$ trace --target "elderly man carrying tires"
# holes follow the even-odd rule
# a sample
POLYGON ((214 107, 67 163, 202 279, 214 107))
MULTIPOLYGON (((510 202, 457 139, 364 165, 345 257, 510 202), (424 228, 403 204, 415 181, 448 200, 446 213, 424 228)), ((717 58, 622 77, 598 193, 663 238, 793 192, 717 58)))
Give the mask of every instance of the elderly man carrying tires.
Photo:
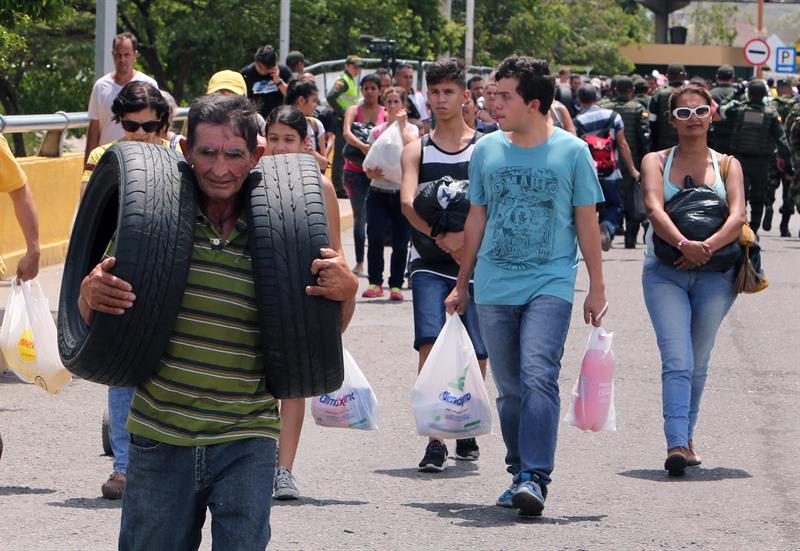
MULTIPOLYGON (((193 102, 189 115, 188 137, 180 145, 197 181, 198 207, 188 279, 175 325, 157 372, 138 387, 132 403, 127 428, 131 434, 130 457, 118 549, 197 549, 207 508, 211 512, 213 547, 223 549, 265 549, 270 537, 269 518, 280 421, 276 400, 266 387, 253 268, 247 246, 247 219, 244 208, 243 185, 265 149, 256 142, 258 128, 255 111, 245 98, 238 96, 205 96, 193 102)), ((134 305, 137 289, 112 274, 116 258, 103 259, 80 284, 79 315, 90 325, 96 312, 121 316, 134 305)), ((323 248, 310 267, 318 280, 304 292, 340 302, 343 328, 353 314, 357 281, 347 266, 338 235, 330 235, 331 248, 323 248)), ((324 189, 328 218, 339 217, 333 189, 324 189)))

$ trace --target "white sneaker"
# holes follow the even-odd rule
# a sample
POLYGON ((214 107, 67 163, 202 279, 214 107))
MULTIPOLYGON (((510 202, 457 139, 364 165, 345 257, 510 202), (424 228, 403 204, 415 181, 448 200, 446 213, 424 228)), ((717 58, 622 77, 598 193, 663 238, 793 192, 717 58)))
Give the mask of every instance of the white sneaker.
POLYGON ((296 485, 294 477, 290 470, 283 467, 280 467, 276 470, 273 487, 273 498, 279 500, 287 500, 298 499, 300 495, 299 491, 296 485))

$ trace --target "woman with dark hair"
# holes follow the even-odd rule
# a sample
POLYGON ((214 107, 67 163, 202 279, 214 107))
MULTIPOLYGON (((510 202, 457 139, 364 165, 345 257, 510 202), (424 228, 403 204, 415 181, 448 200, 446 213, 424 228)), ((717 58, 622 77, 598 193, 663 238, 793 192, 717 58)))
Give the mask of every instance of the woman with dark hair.
POLYGON ((694 447, 693 435, 706 378, 710 356, 719 327, 734 301, 737 293, 734 288, 735 267, 717 271, 704 268, 715 252, 737 240, 745 219, 743 175, 739 161, 732 157, 719 154, 706 145, 712 110, 712 100, 707 90, 695 84, 687 84, 673 91, 668 100, 670 122, 677 130, 679 141, 675 147, 645 155, 642 164, 642 187, 650 224, 645 236, 647 247, 642 278, 644 298, 656 335, 662 362, 661 372, 664 431, 667 443, 667 457, 664 467, 673 476, 684 474, 685 467, 699 465, 701 461, 694 447), (701 185, 709 186, 728 206, 728 217, 719 228, 702 241, 687 239, 665 210, 665 204, 684 188, 701 185), (673 263, 668 263, 655 256, 653 233, 678 250, 681 256, 673 263))
MULTIPOLYGON (((112 120, 122 126, 125 136, 120 141, 136 141, 162 145, 170 148, 170 143, 161 137, 169 125, 170 110, 169 105, 158 89, 147 82, 139 81, 131 81, 122 88, 112 104, 112 120)), ((109 147, 118 141, 101 145, 90 152, 82 178, 81 193, 82 197, 95 165, 109 147)))
MULTIPOLYGON (((273 498, 280 500, 298 499, 300 494, 292 470, 299 443, 305 411, 305 398, 280 400, 281 431, 279 435, 277 465, 273 486, 273 498)), ((284 105, 271 112, 266 121, 266 156, 308 152, 310 141, 307 132, 307 122, 303 113, 295 107, 284 105)), ((328 178, 323 175, 322 178, 328 212, 328 221, 331 247, 342 254, 339 223, 338 204, 334 187, 328 178)))
POLYGON ((313 155, 320 166, 321 171, 325 171, 328 165, 328 158, 324 155, 327 150, 325 134, 326 130, 321 121, 314 116, 315 110, 319 104, 319 92, 315 82, 304 80, 292 80, 288 85, 285 104, 295 107, 301 111, 307 120, 307 134, 310 139, 311 147, 309 153, 313 155))
MULTIPOLYGON (((170 142, 161 138, 164 131, 169 127, 170 106, 157 88, 146 82, 140 81, 131 81, 122 88, 112 105, 113 121, 121 125, 126 135, 120 141, 135 141, 161 145, 170 148, 170 142)), ((124 490, 128 463, 128 447, 130 437, 125 427, 135 387, 108 387, 109 437, 114 456, 113 471, 109 478, 101 487, 102 496, 107 499, 121 499, 124 490)), ((81 198, 84 193, 95 166, 106 150, 118 141, 114 141, 100 146, 91 151, 87 160, 81 182, 81 198)))
POLYGON ((354 123, 360 123, 364 128, 371 129, 385 121, 385 109, 379 103, 380 78, 372 73, 363 77, 360 82, 360 88, 363 99, 363 103, 349 107, 345 112, 343 127, 343 135, 346 142, 362 154, 360 161, 354 157, 346 158, 343 169, 342 182, 348 193, 353 213, 353 228, 356 262, 353 271, 356 275, 364 275, 364 255, 366 236, 366 201, 370 184, 370 180, 365 173, 361 164, 370 147, 364 135, 364 141, 352 132, 354 123))
MULTIPOLYGON (((391 226, 392 250, 390 264, 390 276, 388 282, 390 290, 389 300, 402 301, 404 297, 401 289, 406 269, 406 262, 408 254, 409 226, 401 211, 400 194, 400 182, 394 182, 384 177, 383 170, 377 168, 372 170, 366 169, 366 175, 372 180, 367 199, 367 228, 368 248, 367 252, 369 285, 362 295, 365 299, 383 297, 384 243, 387 232, 391 226)), ((407 98, 405 89, 398 87, 389 87, 382 96, 382 103, 386 110, 386 122, 375 127, 370 134, 369 145, 373 144, 392 124, 397 124, 401 133, 404 146, 419 137, 419 129, 408 121, 408 115, 405 109, 407 98)), ((399 154, 397 161, 398 167, 400 162, 399 154)))

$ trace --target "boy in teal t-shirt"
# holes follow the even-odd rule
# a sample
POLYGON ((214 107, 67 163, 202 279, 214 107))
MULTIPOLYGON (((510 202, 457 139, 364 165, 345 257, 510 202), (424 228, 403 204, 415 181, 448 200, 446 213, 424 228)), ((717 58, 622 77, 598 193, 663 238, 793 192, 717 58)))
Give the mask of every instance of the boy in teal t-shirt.
POLYGON ((498 506, 518 509, 522 515, 542 515, 554 462, 560 407, 558 380, 560 363, 569 326, 580 247, 590 278, 590 287, 583 306, 585 321, 598 327, 606 309, 599 231, 595 205, 604 199, 586 143, 548 123, 548 114, 556 90, 546 62, 527 57, 509 56, 496 71, 498 90, 495 112, 502 131, 487 136, 476 144, 470 167, 470 211, 465 227, 465 241, 457 285, 446 301, 449 312, 462 312, 467 305, 469 279, 475 269, 474 283, 477 312, 499 397, 497 403, 503 438, 507 448, 506 461, 513 483, 497 499, 498 506))

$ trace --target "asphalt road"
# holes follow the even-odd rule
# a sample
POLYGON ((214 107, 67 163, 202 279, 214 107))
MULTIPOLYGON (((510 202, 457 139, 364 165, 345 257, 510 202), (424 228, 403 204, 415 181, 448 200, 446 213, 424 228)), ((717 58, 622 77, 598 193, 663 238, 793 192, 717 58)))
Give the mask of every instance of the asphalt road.
MULTIPOLYGON (((762 238, 770 288, 757 296, 740 296, 721 328, 714 352, 695 442, 705 462, 680 479, 669 479, 662 469, 665 447, 661 430, 659 357, 654 334, 643 303, 640 279, 642 252, 615 248, 606 254, 604 266, 610 309, 604 325, 615 332, 617 433, 591 434, 561 423, 556 466, 544 517, 526 520, 492 503, 510 482, 503 463, 504 449, 496 416, 492 434, 479 438, 482 456, 475 464, 451 461, 443 474, 423 474, 416 471, 426 441, 415 434, 409 394, 416 374, 411 302, 359 299, 356 315, 343 340, 371 382, 380 402, 381 426, 375 433, 318 427, 307 417, 295 471, 303 497, 295 502, 274 504, 271 549, 421 550, 451 548, 486 550, 643 550, 660 549, 735 550, 800 550, 800 379, 796 337, 800 297, 800 238, 779 239, 775 230, 762 238)), ((102 455, 100 428, 106 388, 76 379, 57 397, 7 376, 0 378, 0 428, 6 444, 0 466, 0 550, 96 550, 116 548, 121 503, 99 498, 100 485, 111 471, 111 459, 102 455)), ((562 411, 566 408, 589 331, 576 308, 563 362, 561 381, 562 411)), ((54 311, 57 305, 60 268, 44 269, 41 278, 54 311)), ((580 270, 575 306, 582 302, 588 284, 584 268, 580 270)), ((9 282, 0 282, 0 306, 6 303, 9 282)), ((211 549, 207 522, 202 549, 211 549)), ((488 391, 493 399, 497 394, 489 377, 488 391)), ((799 225, 796 216, 791 231, 796 237, 799 225)))

